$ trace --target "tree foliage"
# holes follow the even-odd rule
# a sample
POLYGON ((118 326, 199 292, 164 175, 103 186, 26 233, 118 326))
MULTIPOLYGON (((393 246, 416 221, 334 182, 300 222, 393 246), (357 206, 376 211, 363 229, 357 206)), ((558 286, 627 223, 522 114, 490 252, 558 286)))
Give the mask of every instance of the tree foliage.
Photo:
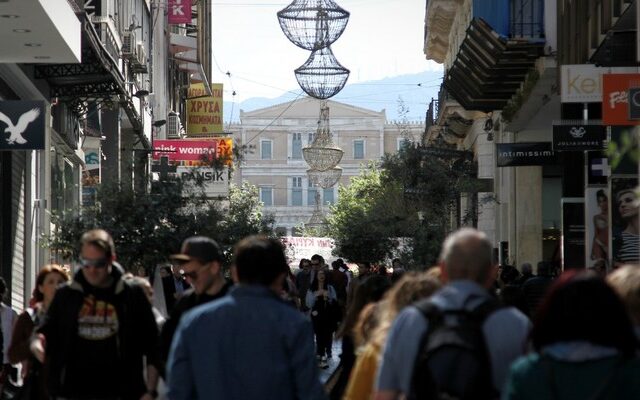
MULTIPOLYGON (((435 156, 423 146, 409 146, 402 147, 398 153, 385 156, 379 166, 371 164, 361 171, 359 176, 352 178, 349 187, 339 187, 339 197, 328 218, 329 232, 336 242, 336 253, 352 261, 380 261, 393 255, 398 255, 396 251, 401 240, 408 245, 399 254, 406 264, 417 266, 432 265, 437 259, 442 241, 449 227, 452 214, 462 193, 477 191, 477 181, 471 177, 476 174, 474 164, 470 158, 462 157, 456 158, 435 156)), ((467 218, 471 219, 475 216, 471 214, 467 218)))
POLYGON ((78 242, 83 232, 95 228, 102 228, 111 233, 115 242, 118 261, 127 269, 142 267, 150 269, 159 263, 166 262, 169 255, 178 252, 184 238, 194 235, 205 235, 215 239, 229 257, 233 244, 244 236, 260 233, 273 235, 273 218, 262 213, 262 203, 258 202, 257 188, 245 183, 240 189, 231 184, 229 202, 218 201, 205 198, 200 186, 184 186, 180 180, 155 184, 151 193, 138 193, 111 185, 104 184, 98 188, 95 207, 84 207, 80 215, 68 213, 54 215, 52 220, 57 228, 48 239, 49 246, 65 260, 75 259, 79 253, 78 242))

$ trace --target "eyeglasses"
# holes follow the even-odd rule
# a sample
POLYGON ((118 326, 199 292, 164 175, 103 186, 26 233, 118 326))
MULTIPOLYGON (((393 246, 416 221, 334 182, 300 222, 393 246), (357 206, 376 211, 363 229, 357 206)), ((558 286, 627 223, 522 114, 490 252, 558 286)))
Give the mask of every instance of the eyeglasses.
POLYGON ((79 260, 80 265, 84 268, 93 267, 99 268, 103 268, 107 267, 109 263, 108 259, 104 258, 96 259, 86 259, 81 257, 79 260))

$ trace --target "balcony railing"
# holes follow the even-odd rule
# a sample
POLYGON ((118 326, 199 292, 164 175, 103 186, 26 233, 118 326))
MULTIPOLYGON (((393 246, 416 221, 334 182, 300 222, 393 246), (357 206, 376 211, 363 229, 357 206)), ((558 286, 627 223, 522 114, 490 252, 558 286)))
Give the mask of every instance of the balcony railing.
POLYGON ((120 71, 122 68, 120 61, 121 58, 120 53, 122 46, 122 44, 116 32, 115 26, 112 20, 108 17, 94 16, 92 19, 96 32, 107 52, 120 71))

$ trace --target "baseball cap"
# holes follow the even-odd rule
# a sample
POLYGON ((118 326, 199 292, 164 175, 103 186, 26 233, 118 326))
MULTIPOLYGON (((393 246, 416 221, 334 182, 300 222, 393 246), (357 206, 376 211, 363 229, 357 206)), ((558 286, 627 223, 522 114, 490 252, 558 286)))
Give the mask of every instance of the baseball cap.
POLYGON ((180 254, 171 255, 169 258, 176 261, 183 262, 187 262, 194 259, 207 263, 207 262, 216 261, 222 262, 223 260, 222 252, 219 245, 213 239, 203 236, 195 236, 187 238, 183 241, 180 254))

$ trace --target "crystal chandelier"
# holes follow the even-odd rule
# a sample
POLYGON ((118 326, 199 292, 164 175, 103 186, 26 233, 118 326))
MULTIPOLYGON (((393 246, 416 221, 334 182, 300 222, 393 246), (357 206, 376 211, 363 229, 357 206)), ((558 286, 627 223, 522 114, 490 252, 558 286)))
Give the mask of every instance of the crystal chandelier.
POLYGON ((327 99, 338 93, 345 85, 349 77, 350 71, 341 65, 335 57, 330 47, 326 47, 312 52, 310 56, 304 64, 295 70, 295 76, 300 86, 309 96, 320 99, 327 99))
POLYGON ((336 166, 341 161, 344 151, 333 144, 329 127, 329 108, 325 100, 321 104, 319 124, 312 144, 302 149, 303 156, 308 165, 314 170, 321 171, 326 171, 336 166))
POLYGON ((326 224, 323 212, 320 203, 320 195, 319 191, 316 191, 315 200, 315 205, 313 213, 309 220, 305 225, 306 228, 315 229, 320 230, 326 227, 326 224))
POLYGON ((334 186, 340 179, 343 171, 341 167, 335 167, 322 171, 312 169, 308 169, 307 173, 310 182, 324 189, 330 188, 334 186))
POLYGON ((304 49, 313 51, 328 46, 337 40, 345 30, 350 14, 339 6, 332 0, 295 0, 282 10, 277 13, 279 23, 282 30, 286 37, 296 45, 304 49))

